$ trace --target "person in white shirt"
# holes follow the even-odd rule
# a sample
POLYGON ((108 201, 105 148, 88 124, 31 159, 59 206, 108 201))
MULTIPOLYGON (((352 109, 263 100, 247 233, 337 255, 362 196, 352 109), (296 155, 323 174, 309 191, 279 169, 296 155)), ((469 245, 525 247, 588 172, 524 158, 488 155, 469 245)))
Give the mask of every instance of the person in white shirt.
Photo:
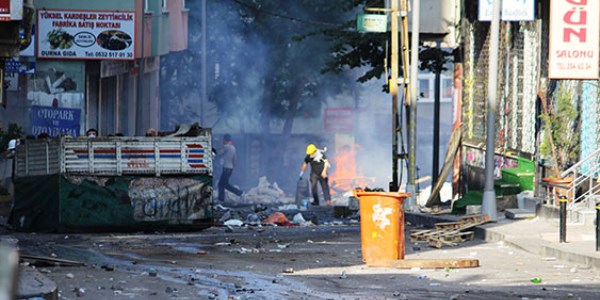
POLYGON ((243 193, 243 191, 230 184, 229 181, 233 171, 236 165, 237 160, 236 149, 231 140, 231 136, 229 134, 225 134, 223 142, 223 153, 222 151, 221 156, 223 163, 223 167, 221 175, 219 180, 218 187, 218 201, 225 201, 225 190, 228 190, 237 195, 241 197, 243 193))

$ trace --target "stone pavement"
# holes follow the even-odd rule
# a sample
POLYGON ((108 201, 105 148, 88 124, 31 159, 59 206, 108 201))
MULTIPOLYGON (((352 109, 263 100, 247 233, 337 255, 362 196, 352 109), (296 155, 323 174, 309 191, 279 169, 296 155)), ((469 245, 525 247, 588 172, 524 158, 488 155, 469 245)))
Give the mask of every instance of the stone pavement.
MULTIPOLYGON (((596 270, 600 270, 600 252, 596 252, 595 225, 576 224, 567 222, 566 243, 559 243, 559 219, 542 217, 538 216, 530 219, 521 219, 517 220, 505 218, 502 213, 498 213, 498 221, 490 222, 476 227, 475 232, 477 237, 489 242, 495 242, 502 241, 507 244, 549 260, 558 259, 594 268, 596 270)), ((419 213, 407 212, 405 217, 407 222, 414 224, 419 224, 430 227, 439 222, 448 222, 457 220, 460 216, 448 215, 434 215, 419 213)))

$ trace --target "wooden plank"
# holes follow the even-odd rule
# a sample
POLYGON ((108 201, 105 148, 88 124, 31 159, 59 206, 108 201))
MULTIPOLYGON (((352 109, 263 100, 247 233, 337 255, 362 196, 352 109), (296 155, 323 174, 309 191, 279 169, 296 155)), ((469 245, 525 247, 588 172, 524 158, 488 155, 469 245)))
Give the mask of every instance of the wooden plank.
POLYGON ((450 214, 452 210, 449 208, 447 209, 434 210, 429 214, 435 215, 450 214))
POLYGON ((426 242, 433 247, 440 248, 445 245, 450 246, 455 246, 459 243, 475 239, 474 238, 474 231, 465 232, 461 231, 483 224, 489 220, 487 215, 482 216, 480 215, 471 215, 461 218, 455 222, 444 222, 436 223, 434 229, 427 230, 419 229, 410 231, 410 242, 426 242))
POLYGON ((443 239, 430 239, 428 242, 429 246, 434 247, 439 249, 440 248, 445 245, 450 246, 457 246, 458 244, 456 243, 447 241, 443 239))
POLYGON ((404 260, 396 260, 388 261, 387 265, 392 268, 407 269, 415 268, 428 269, 459 268, 472 268, 479 267, 479 259, 406 259, 404 260))
POLYGON ((26 260, 53 265, 66 266, 84 266, 83 262, 62 259, 50 257, 46 257, 20 254, 20 259, 26 260))
POLYGON ((430 196, 427 201, 425 205, 427 207, 431 207, 439 203, 438 195, 448 174, 449 174, 460 145, 461 139, 461 134, 462 126, 459 125, 453 129, 448 146, 447 150, 446 155, 442 169, 435 183, 433 183, 430 196))
POLYGON ((436 229, 457 229, 461 227, 463 223, 459 222, 440 222, 442 223, 437 223, 434 225, 436 229))

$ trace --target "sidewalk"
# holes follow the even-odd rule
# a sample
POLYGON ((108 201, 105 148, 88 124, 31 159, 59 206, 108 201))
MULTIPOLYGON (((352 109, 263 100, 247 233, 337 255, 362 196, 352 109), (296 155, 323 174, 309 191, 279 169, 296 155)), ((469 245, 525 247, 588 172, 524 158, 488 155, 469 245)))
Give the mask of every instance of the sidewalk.
MULTIPOLYGON (((549 260, 558 259, 584 265, 600 271, 600 252, 596 252, 595 225, 567 224, 566 235, 566 243, 559 243, 559 219, 536 217, 532 219, 513 220, 505 218, 502 213, 498 213, 498 221, 484 224, 477 227, 475 233, 477 237, 490 242, 502 241, 507 244, 549 260)), ((427 227, 431 227, 438 222, 446 222, 458 220, 459 216, 449 215, 434 215, 406 212, 406 221, 416 224, 421 224, 427 227)))

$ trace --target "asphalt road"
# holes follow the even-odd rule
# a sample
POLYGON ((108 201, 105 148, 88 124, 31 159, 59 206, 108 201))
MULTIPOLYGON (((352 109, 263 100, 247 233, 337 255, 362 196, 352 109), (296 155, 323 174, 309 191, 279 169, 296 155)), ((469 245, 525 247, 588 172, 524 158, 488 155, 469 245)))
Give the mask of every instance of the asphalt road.
POLYGON ((458 246, 438 249, 423 245, 406 244, 406 258, 474 258, 479 260, 481 267, 466 269, 446 269, 434 270, 414 268, 409 270, 369 267, 362 263, 359 224, 347 224, 338 226, 326 225, 303 227, 238 227, 234 228, 216 227, 193 233, 115 234, 30 234, 14 233, 9 236, 18 239, 21 253, 53 257, 85 262, 85 266, 77 267, 53 266, 37 266, 38 270, 58 285, 60 299, 320 299, 594 299, 600 298, 600 277, 597 271, 547 257, 538 257, 500 243, 491 244, 478 240, 463 243, 458 246), (541 283, 532 283, 531 279, 541 277, 541 283))

